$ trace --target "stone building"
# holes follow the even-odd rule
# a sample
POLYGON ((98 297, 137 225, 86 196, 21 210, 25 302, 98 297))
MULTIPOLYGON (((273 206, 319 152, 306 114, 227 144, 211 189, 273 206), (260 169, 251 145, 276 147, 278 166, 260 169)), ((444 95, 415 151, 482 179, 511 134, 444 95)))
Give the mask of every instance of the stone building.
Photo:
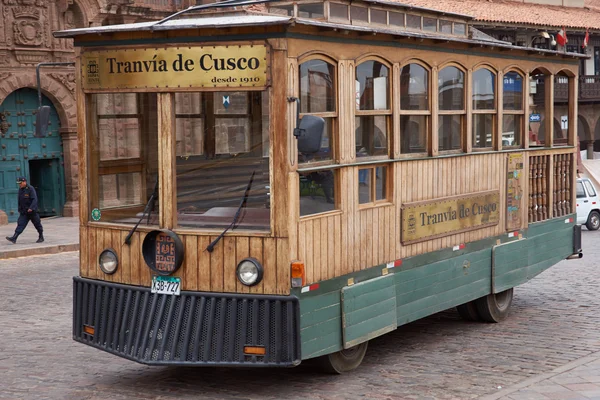
POLYGON ((74 62, 74 52, 72 39, 54 39, 52 31, 82 27, 136 22, 159 19, 189 5, 189 0, 1 0, 0 5, 0 128, 0 214, 6 213, 9 221, 14 221, 18 218, 17 205, 17 176, 26 176, 38 191, 40 214, 44 216, 78 216, 78 175, 76 101, 74 96, 75 82, 74 68, 70 66, 45 66, 40 69, 42 104, 51 106, 51 112, 48 136, 43 138, 34 137, 36 114, 39 102, 36 81, 36 64, 41 63, 74 62))

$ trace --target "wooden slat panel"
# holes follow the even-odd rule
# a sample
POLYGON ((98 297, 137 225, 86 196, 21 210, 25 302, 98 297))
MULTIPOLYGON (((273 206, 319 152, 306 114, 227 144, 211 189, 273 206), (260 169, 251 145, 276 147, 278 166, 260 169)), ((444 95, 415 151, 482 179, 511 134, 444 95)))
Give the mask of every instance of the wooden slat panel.
POLYGON ((123 254, 124 251, 128 251, 122 243, 121 238, 121 231, 117 230, 113 230, 109 232, 110 236, 109 243, 111 244, 106 247, 114 249, 117 254, 117 256, 120 261, 119 266, 115 272, 112 276, 113 277, 113 281, 118 282, 123 282, 123 270, 122 266, 123 254))
POLYGON ((131 268, 131 283, 135 285, 141 285, 142 280, 141 275, 141 269, 145 267, 145 264, 141 254, 141 245, 139 241, 139 233, 134 233, 131 238, 130 247, 129 245, 130 250, 131 268), (144 265, 141 264, 144 263, 144 265))
POLYGON ((209 236, 198 236, 198 251, 197 255, 198 259, 198 290, 205 291, 211 291, 211 283, 210 260, 210 253, 205 249, 211 241, 209 236))
MULTIPOLYGON (((277 293, 277 262, 276 239, 272 238, 265 238, 263 242, 263 261, 264 275, 263 279, 264 283, 264 293, 269 294, 277 293)), ((283 265, 281 268, 285 268, 283 265)))
POLYGON ((97 257, 96 252, 96 236, 97 228, 88 228, 88 263, 89 261, 88 268, 88 275, 92 280, 98 277, 97 257))
POLYGON ((198 253, 197 238, 194 236, 189 235, 189 236, 184 237, 185 253, 185 261, 182 269, 184 270, 184 279, 183 288, 186 290, 198 290, 198 253))
MULTIPOLYGON (((254 258, 263 264, 264 260, 263 251, 263 238, 258 238, 254 237, 250 239, 250 256, 254 258)), ((264 293, 264 281, 259 282, 256 286, 250 287, 250 293, 259 294, 264 293)))
POLYGON ((136 232, 134 235, 135 239, 135 243, 132 239, 132 251, 136 251, 139 255, 140 277, 140 285, 150 287, 152 278, 152 272, 145 262, 142 255, 142 244, 147 234, 143 232, 136 232))
POLYGON ((238 281, 236 275, 236 268, 239 261, 236 255, 236 239, 233 237, 225 237, 221 240, 223 241, 224 253, 223 261, 224 265, 223 269, 224 291, 227 292, 236 292, 236 287, 238 281))
POLYGON ((89 249, 88 232, 88 228, 84 226, 80 226, 79 231, 80 253, 80 261, 79 272, 80 276, 85 277, 89 277, 89 249))
POLYGON ((336 277, 342 275, 342 255, 347 252, 345 247, 343 247, 342 236, 343 229, 341 228, 342 217, 338 215, 339 216, 335 216, 333 224, 334 234, 333 259, 333 273, 332 277, 336 277))
POLYGON ((120 269, 122 269, 122 274, 121 281, 125 283, 130 283, 132 279, 131 277, 132 273, 131 252, 131 247, 127 245, 123 244, 128 233, 129 232, 123 231, 116 231, 120 233, 119 241, 121 244, 121 254, 120 269))
POLYGON ((320 271, 321 280, 327 279, 327 271, 329 266, 328 259, 328 247, 329 241, 328 232, 329 218, 323 218, 321 222, 320 237, 316 245, 321 247, 320 258, 318 267, 320 271))
MULTIPOLYGON (((213 252, 210 255, 210 290, 215 291, 222 292, 224 283, 223 276, 223 243, 218 243, 214 248, 213 252)), ((215 240, 216 236, 211 236, 210 238, 211 242, 215 240)))
POLYGON ((288 240, 278 238, 276 243, 277 247, 277 294, 290 294, 290 270, 289 249, 288 240))

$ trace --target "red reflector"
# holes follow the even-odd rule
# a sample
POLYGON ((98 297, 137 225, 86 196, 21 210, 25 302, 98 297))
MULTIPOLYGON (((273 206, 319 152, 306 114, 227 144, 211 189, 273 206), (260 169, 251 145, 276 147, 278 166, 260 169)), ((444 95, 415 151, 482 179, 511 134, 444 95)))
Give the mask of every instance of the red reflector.
POLYGON ((319 288, 319 284, 317 283, 318 284, 313 284, 309 286, 309 289, 310 291, 315 290, 319 288))
POLYGON ((399 260, 395 260, 394 263, 394 267, 397 267, 402 265, 402 261, 400 258, 399 260))

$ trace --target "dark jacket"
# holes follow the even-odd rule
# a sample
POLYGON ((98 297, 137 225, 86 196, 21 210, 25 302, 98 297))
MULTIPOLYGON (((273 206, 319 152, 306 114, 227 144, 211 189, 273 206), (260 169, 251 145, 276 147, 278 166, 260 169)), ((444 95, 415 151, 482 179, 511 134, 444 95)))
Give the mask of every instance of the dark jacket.
POLYGON ((38 205, 38 200, 36 192, 34 188, 28 184, 26 187, 19 189, 18 200, 18 210, 20 214, 26 214, 29 208, 36 213, 38 205))

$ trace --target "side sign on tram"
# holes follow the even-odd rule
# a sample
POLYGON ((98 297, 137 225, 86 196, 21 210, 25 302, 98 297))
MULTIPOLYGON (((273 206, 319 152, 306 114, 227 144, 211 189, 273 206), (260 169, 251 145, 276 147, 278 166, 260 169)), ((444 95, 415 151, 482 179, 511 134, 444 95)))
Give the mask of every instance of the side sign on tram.
POLYGON ((107 89, 139 89, 148 88, 161 89, 184 88, 257 88, 268 86, 270 82, 270 59, 268 47, 264 44, 251 44, 245 45, 176 47, 95 51, 86 52, 82 56, 82 81, 84 90, 107 89))

